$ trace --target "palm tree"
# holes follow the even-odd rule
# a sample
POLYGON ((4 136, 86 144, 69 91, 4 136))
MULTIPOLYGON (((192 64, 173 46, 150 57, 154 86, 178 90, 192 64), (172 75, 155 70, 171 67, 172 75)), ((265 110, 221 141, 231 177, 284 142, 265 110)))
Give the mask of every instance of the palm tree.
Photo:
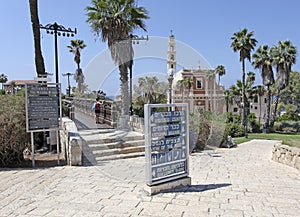
POLYGON ((216 68, 216 73, 218 76, 218 85, 220 85, 220 77, 226 74, 226 71, 224 66, 222 65, 218 65, 216 68))
POLYGON ((146 102, 147 104, 151 104, 155 103, 155 90, 157 87, 158 81, 157 77, 149 77, 145 76, 147 77, 140 77, 138 80, 138 84, 140 92, 140 96, 141 94, 144 98, 145 96, 146 102))
POLYGON ((11 89, 13 96, 15 94, 16 88, 17 86, 15 82, 13 81, 11 82, 10 83, 11 89))
POLYGON ((264 96, 265 89, 263 85, 258 85, 257 88, 257 94, 259 97, 259 123, 261 123, 261 108, 262 102, 261 104, 262 100, 261 97, 264 96))
MULTIPOLYGON (((215 81, 216 70, 207 70, 205 73, 206 78, 210 81, 213 81, 214 83, 213 89, 215 90, 215 84, 214 79, 215 81)), ((212 111, 213 107, 212 109, 213 98, 212 100, 213 96, 212 98, 213 94, 213 92, 210 88, 210 105, 209 103, 210 107, 210 111, 212 111)))
POLYGON ((6 75, 2 73, 0 76, 0 83, 2 83, 2 90, 3 88, 3 84, 7 82, 8 80, 7 76, 6 75))
POLYGON ((84 76, 80 67, 80 63, 81 59, 80 60, 81 55, 80 51, 86 47, 87 46, 83 43, 85 42, 82 40, 76 39, 78 40, 71 40, 70 42, 71 44, 66 47, 69 48, 69 52, 73 53, 75 56, 74 55, 74 60, 77 65, 76 74, 75 72, 74 78, 78 85, 79 94, 80 93, 82 93, 82 85, 84 81, 84 76))
POLYGON ((182 101, 183 103, 184 93, 184 80, 182 79, 178 81, 176 85, 179 90, 181 91, 182 97, 182 101))
MULTIPOLYGON (((234 52, 239 52, 239 58, 241 63, 242 61, 242 90, 243 94, 242 95, 242 99, 243 105, 246 105, 245 104, 245 59, 249 60, 251 63, 251 52, 254 48, 256 45, 257 41, 254 37, 253 39, 254 32, 248 32, 248 28, 244 28, 244 29, 238 32, 234 33, 230 40, 232 40, 231 47, 232 48, 234 52)), ((242 118, 244 127, 247 128, 247 122, 247 118, 245 110, 245 106, 244 107, 243 112, 242 118)), ((245 137, 247 137, 247 129, 245 131, 245 137)))
MULTIPOLYGON (((225 75, 226 74, 225 67, 222 65, 218 65, 216 68, 216 73, 218 76, 218 86, 220 89, 220 80, 221 76, 225 75)), ((216 111, 218 111, 219 98, 218 96, 218 100, 216 105, 217 107, 216 106, 216 111)))
POLYGON ((189 98, 191 89, 193 86, 193 78, 191 77, 187 77, 183 79, 183 83, 184 87, 188 90, 187 97, 188 98, 189 98))
POLYGON ((38 14, 38 0, 29 0, 30 11, 32 26, 33 33, 34 39, 35 59, 36 73, 37 71, 38 76, 41 75, 46 75, 44 61, 42 54, 41 48, 40 37, 40 26, 38 14))
POLYGON ((280 96, 281 92, 288 84, 292 65, 296 63, 296 57, 297 51, 296 47, 292 45, 292 43, 288 40, 284 41, 280 41, 278 42, 278 46, 273 46, 270 51, 273 58, 273 64, 276 68, 277 74, 276 72, 277 77, 276 82, 277 92, 274 105, 274 110, 270 124, 271 128, 274 125, 275 119, 277 113, 277 109, 280 96))
POLYGON ((134 30, 139 28, 146 31, 146 27, 143 19, 148 19, 148 13, 146 9, 142 7, 137 7, 136 0, 92 0, 92 5, 86 8, 88 17, 87 21, 89 24, 96 37, 101 37, 102 42, 107 42, 110 50, 112 58, 119 68, 121 84, 122 104, 122 115, 129 115, 129 105, 128 78, 128 69, 132 68, 133 50, 131 42, 132 34, 134 30))
POLYGON ((268 93, 267 102, 267 116, 264 124, 264 128, 268 128, 270 124, 270 118, 271 98, 271 91, 272 93, 270 86, 274 84, 274 75, 273 71, 272 66, 273 59, 271 54, 268 45, 262 45, 264 46, 259 46, 255 53, 252 56, 254 60, 252 64, 255 69, 260 69, 263 82, 263 83, 267 88, 268 93))
POLYGON ((224 98, 226 106, 226 111, 228 114, 229 110, 229 105, 232 105, 233 103, 234 96, 231 92, 230 89, 228 89, 224 91, 224 98))

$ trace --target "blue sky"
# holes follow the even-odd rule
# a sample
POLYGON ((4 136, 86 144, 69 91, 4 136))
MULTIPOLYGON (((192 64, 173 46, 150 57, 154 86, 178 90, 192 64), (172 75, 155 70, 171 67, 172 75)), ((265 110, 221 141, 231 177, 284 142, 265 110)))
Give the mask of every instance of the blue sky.
MULTIPOLYGON (((213 67, 221 64, 225 66, 226 75, 221 78, 221 83, 227 88, 241 78, 241 66, 237 53, 234 53, 230 47, 231 42, 230 38, 234 32, 241 30, 245 27, 254 32, 254 36, 258 41, 258 45, 268 44, 270 46, 277 44, 278 40, 290 40, 300 50, 300 29, 299 25, 300 15, 299 11, 300 1, 296 0, 281 1, 277 0, 254 0, 250 1, 230 0, 226 1, 218 0, 189 0, 185 1, 173 0, 138 0, 139 5, 145 7, 149 12, 150 19, 146 20, 147 32, 137 31, 136 34, 167 38, 173 29, 176 40, 195 50, 213 67)), ((1 2, 0 13, 0 24, 2 28, 1 34, 0 73, 6 74, 9 80, 20 79, 32 79, 36 76, 34 62, 33 38, 29 13, 29 0, 7 0, 1 2)), ((78 34, 73 38, 59 37, 59 72, 64 91, 66 84, 66 77, 62 77, 61 74, 75 71, 76 66, 73 60, 73 56, 66 47, 72 39, 83 39, 87 46, 82 52, 81 67, 86 69, 95 57, 100 53, 106 52, 107 46, 99 40, 96 40, 88 25, 85 21, 87 17, 84 8, 90 4, 90 0, 39 0, 39 17, 42 25, 56 22, 66 27, 77 28, 78 34)), ((149 58, 135 63, 134 73, 146 75, 152 72, 166 74, 166 64, 164 60, 155 60, 149 58)), ((47 71, 54 74, 54 37, 46 34, 42 29, 42 47, 47 71)), ((100 87, 110 95, 114 95, 119 84, 118 73, 112 71, 110 78, 100 87)), ((261 82, 259 71, 253 69, 247 61, 245 70, 256 72, 257 83, 261 82)), ((93 72, 95 77, 104 77, 101 64, 98 69, 93 72)), ((150 49, 151 41, 140 44, 138 49, 150 49)), ((158 48, 167 55, 167 48, 162 46, 158 48)), ((293 66, 293 70, 300 71, 298 60, 297 64, 293 66)), ((195 65, 183 66, 197 68, 197 62, 195 58, 195 65)), ((194 56, 186 54, 186 58, 194 58, 194 56)), ((72 80, 72 86, 76 83, 72 80)))

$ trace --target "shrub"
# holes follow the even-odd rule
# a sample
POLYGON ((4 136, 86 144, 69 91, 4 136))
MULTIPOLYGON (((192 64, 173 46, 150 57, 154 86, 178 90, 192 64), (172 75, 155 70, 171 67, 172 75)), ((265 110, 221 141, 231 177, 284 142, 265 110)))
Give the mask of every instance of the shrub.
POLYGON ((28 139, 26 131, 25 100, 24 96, 2 95, 0 97, 0 166, 7 166, 13 163, 19 162, 23 160, 23 150, 25 149, 26 145, 28 139))
POLYGON ((243 136, 245 131, 243 126, 239 124, 235 123, 227 123, 225 131, 224 138, 227 138, 227 136, 235 137, 239 137, 243 136))
POLYGON ((274 131, 287 132, 300 132, 300 121, 281 121, 279 122, 275 122, 274 127, 274 131))

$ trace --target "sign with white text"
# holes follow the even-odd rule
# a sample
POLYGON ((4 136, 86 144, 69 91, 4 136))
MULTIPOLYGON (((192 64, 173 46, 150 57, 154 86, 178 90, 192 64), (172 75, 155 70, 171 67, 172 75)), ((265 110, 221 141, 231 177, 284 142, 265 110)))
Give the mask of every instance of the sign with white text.
POLYGON ((149 186, 169 181, 188 176, 188 137, 188 120, 187 103, 180 103, 178 104, 148 104, 144 106, 145 126, 145 152, 146 158, 146 182, 149 186))
POLYGON ((60 84, 54 84, 46 83, 48 84, 38 83, 33 84, 26 84, 26 121, 27 131, 34 131, 38 132, 39 131, 43 131, 51 129, 59 129, 59 119, 61 116, 60 84))

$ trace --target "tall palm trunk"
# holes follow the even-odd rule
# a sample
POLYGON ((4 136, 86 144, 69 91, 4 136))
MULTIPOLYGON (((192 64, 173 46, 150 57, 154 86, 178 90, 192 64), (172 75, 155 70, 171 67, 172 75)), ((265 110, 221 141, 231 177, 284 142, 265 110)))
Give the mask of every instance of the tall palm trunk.
POLYGON ((267 105, 267 120, 265 122, 265 128, 268 128, 270 123, 269 124, 270 120, 270 109, 271 105, 270 107, 271 103, 271 90, 269 84, 267 87, 268 92, 267 105))
POLYGON ((245 129, 245 137, 247 137, 247 133, 248 129, 247 125, 248 125, 247 121, 247 117, 246 110, 247 106, 245 101, 246 97, 245 88, 245 62, 243 58, 242 63, 242 101, 243 105, 242 112, 242 122, 245 129))
POLYGON ((121 114, 124 115, 129 115, 129 103, 128 80, 128 68, 126 63, 124 63, 119 66, 120 76, 121 84, 121 88, 122 102, 122 109, 121 114))
POLYGON ((259 123, 261 123, 261 108, 262 104, 261 101, 261 97, 259 94, 259 123))
POLYGON ((38 0, 29 0, 30 7, 30 11, 31 17, 32 27, 34 39, 35 59, 35 61, 36 71, 38 75, 44 75, 46 74, 45 69, 44 60, 42 54, 40 40, 40 26, 38 14, 38 0))
POLYGON ((271 117, 269 126, 272 127, 274 126, 275 121, 277 113, 279 100, 281 94, 281 90, 279 89, 278 89, 274 104, 274 110, 272 114, 272 117, 271 117))

